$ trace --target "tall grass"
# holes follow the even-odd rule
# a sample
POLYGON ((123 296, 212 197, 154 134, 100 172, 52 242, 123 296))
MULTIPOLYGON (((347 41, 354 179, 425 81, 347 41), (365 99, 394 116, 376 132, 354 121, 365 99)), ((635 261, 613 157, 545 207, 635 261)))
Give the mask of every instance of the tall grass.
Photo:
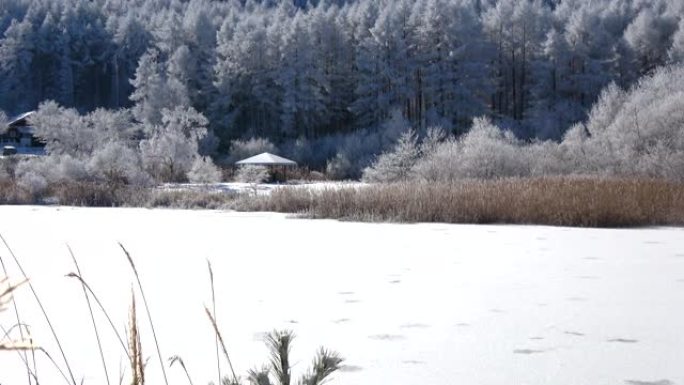
MULTIPOLYGON (((168 385, 168 380, 163 359, 159 345, 159 343, 147 300, 142 286, 139 273, 131 256, 125 247, 120 243, 118 244, 123 251, 132 269, 138 285, 143 302, 145 308, 155 344, 156 349, 160 363, 160 367, 162 372, 165 384, 168 385)), ((131 351, 131 359, 136 360, 135 352, 131 351)), ((134 301, 134 296, 133 298, 133 305, 132 312, 135 312, 134 301)))
POLYGON ((330 218, 363 221, 407 222, 484 223, 502 223, 592 227, 615 227, 684 224, 684 185, 660 180, 642 179, 611 179, 591 177, 560 177, 556 178, 515 178, 486 181, 473 180, 450 183, 415 183, 381 184, 362 187, 314 191, 302 189, 276 189, 271 195, 239 200, 235 207, 239 210, 300 213, 313 218, 330 218))
POLYGON ((59 350, 69 375, 69 380, 72 385, 76 385, 76 381, 72 370, 57 333, 34 287, 28 280, 28 276, 22 265, 3 236, 0 233, 0 239, 22 274, 24 279, 26 280, 35 300, 39 307, 43 315, 59 350))
MULTIPOLYGON (((111 328, 125 352, 130 370, 130 385, 144 385, 147 371, 141 340, 141 330, 138 323, 135 292, 131 287, 131 302, 127 330, 127 343, 125 343, 104 306, 90 286, 83 277, 77 260, 71 248, 67 247, 77 272, 68 273, 65 277, 77 279, 82 287, 90 318, 93 325, 107 383, 110 383, 98 326, 95 320, 91 297, 106 317, 111 328)), ((5 336, 0 339, 0 351, 9 350, 17 352, 27 370, 30 385, 34 380, 37 385, 41 382, 36 371, 31 369, 31 363, 23 352, 40 352, 48 359, 68 384, 75 385, 74 376, 53 324, 45 310, 35 289, 28 280, 19 260, 1 235, 0 238, 24 276, 24 281, 12 284, 5 278, 0 278, 0 312, 4 311, 9 303, 14 301, 11 294, 23 284, 27 284, 40 308, 61 353, 67 373, 61 367, 46 350, 34 344, 30 338, 13 341, 7 340, 14 328, 20 329, 26 325, 18 323, 8 330, 0 326, 5 336)), ((249 384, 272 385, 271 378, 281 385, 290 385, 289 343, 294 335, 288 331, 275 331, 269 335, 271 341, 268 345, 271 350, 273 359, 271 366, 258 371, 251 370, 247 374, 247 380, 249 384), (288 340, 287 348, 283 343, 288 340)), ((333 373, 339 369, 342 359, 337 353, 321 348, 315 357, 313 367, 301 377, 297 385, 320 385, 333 373)), ((240 385, 244 383, 234 369, 224 340, 220 332, 215 318, 216 300, 214 286, 214 272, 208 262, 212 295, 213 312, 206 306, 205 311, 210 320, 212 329, 216 335, 217 346, 221 348, 230 368, 232 378, 221 378, 219 369, 220 384, 240 385)), ((161 353, 150 311, 141 282, 141 277, 132 257, 123 245, 119 244, 125 255, 132 270, 141 296, 143 300, 158 356, 162 359, 161 353)), ((189 384, 193 383, 184 361, 177 354, 168 358, 169 366, 180 364, 189 384)), ((160 368, 167 382, 165 366, 163 362, 160 368)), ((125 375, 121 373, 118 384, 123 384, 125 375)))
MULTIPOLYGON (((97 323, 96 323, 88 291, 83 283, 82 288, 86 303, 88 307, 88 311, 90 316, 94 331, 98 349, 103 367, 104 372, 107 385, 110 385, 110 381, 103 349, 97 323)), ((67 245, 68 252, 71 257, 79 277, 82 275, 78 262, 70 246, 67 245)))

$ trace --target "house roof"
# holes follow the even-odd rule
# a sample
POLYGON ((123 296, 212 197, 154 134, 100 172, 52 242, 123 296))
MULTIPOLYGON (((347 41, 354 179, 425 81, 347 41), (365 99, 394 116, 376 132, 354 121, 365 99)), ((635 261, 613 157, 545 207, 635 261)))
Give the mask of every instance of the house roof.
POLYGON ((7 122, 7 127, 12 126, 23 121, 35 113, 35 111, 29 111, 13 117, 7 122))
POLYGON ((253 156, 239 161, 234 164, 238 165, 297 165, 297 163, 291 160, 266 152, 253 156))

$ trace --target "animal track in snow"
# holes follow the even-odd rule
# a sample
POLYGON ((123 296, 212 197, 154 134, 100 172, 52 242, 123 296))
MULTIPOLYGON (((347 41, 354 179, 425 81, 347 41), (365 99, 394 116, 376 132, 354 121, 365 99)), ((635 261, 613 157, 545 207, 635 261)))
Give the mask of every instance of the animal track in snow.
POLYGON ((625 384, 626 383, 630 385, 674 385, 674 382, 671 381, 666 379, 662 379, 664 380, 653 381, 649 381, 629 380, 625 380, 625 384))
POLYGON ((611 338, 613 339, 608 339, 607 342, 622 343, 635 343, 639 342, 639 341, 635 339, 617 338, 611 338))
POLYGON ((404 340, 405 336, 401 335, 391 334, 375 334, 377 335, 372 335, 368 337, 371 339, 376 340, 391 341, 404 340))
POLYGON ((534 349, 516 349, 512 352, 515 354, 526 354, 524 355, 536 354, 545 352, 544 350, 534 349))
POLYGON ((431 326, 426 324, 420 323, 407 323, 400 326, 402 328, 428 328, 431 326))

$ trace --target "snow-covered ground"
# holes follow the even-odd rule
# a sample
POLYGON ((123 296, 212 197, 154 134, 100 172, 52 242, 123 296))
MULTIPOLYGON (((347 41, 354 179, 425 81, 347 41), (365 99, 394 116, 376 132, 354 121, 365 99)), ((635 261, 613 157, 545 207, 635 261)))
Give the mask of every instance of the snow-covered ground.
POLYGON ((260 195, 267 195, 276 189, 290 188, 295 189, 306 189, 314 191, 318 191, 327 189, 356 188, 368 186, 368 184, 354 181, 317 181, 313 182, 303 181, 296 181, 284 184, 272 183, 264 183, 256 184, 237 182, 216 183, 208 184, 193 184, 189 183, 183 184, 168 184, 158 187, 160 190, 182 190, 220 192, 231 193, 248 193, 252 194, 256 189, 256 193, 260 195))
MULTIPOLYGON (((214 339, 202 306, 211 300, 206 260, 212 261, 216 277, 218 321, 239 374, 267 361, 267 352, 261 340, 262 333, 275 328, 291 328, 298 334, 293 351, 295 375, 306 369, 317 345, 338 349, 347 359, 345 370, 335 376, 334 384, 363 385, 488 384, 591 385, 616 384, 684 384, 684 228, 612 230, 516 226, 358 224, 333 221, 292 219, 280 214, 130 209, 95 209, 43 207, 0 207, 0 231, 24 264, 61 337, 78 382, 83 376, 86 384, 105 384, 81 286, 63 275, 73 270, 65 244, 72 246, 85 277, 107 307, 121 330, 126 322, 133 276, 116 242, 123 242, 137 262, 164 356, 181 355, 196 385, 216 378, 214 339)), ((55 358, 59 355, 26 287, 16 298, 24 321, 32 325, 37 342, 47 348, 55 358)), ((116 384, 124 355, 100 314, 97 319, 105 344, 110 376, 116 384)), ((162 383, 147 321, 138 296, 139 321, 142 327, 144 355, 150 357, 147 369, 149 385, 162 383)), ((0 384, 28 383, 17 354, 0 353, 0 384)), ((44 359, 39 362, 38 373, 46 384, 64 383, 44 359)), ((187 384, 178 366, 168 369, 170 384, 187 384)), ((12 311, 0 314, 0 323, 6 326, 14 322, 12 311)), ((0 254, 9 265, 7 251, 0 247, 0 254)))

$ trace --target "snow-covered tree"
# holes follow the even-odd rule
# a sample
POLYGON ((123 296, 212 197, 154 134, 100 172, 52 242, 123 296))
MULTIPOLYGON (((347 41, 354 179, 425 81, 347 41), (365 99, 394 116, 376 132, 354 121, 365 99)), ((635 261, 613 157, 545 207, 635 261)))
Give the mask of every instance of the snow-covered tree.
POLYGON ((408 130, 401 135, 393 149, 379 156, 372 166, 365 169, 363 173, 363 180, 370 182, 396 182, 408 180, 411 175, 412 170, 418 160, 420 153, 417 136, 414 130, 408 130))
POLYGON ((147 171, 156 180, 162 182, 179 182, 186 181, 188 177, 188 172, 192 170, 195 161, 199 156, 199 143, 207 134, 207 119, 192 108, 178 107, 174 110, 162 109, 161 124, 155 126, 151 137, 140 142, 142 161, 147 171))

